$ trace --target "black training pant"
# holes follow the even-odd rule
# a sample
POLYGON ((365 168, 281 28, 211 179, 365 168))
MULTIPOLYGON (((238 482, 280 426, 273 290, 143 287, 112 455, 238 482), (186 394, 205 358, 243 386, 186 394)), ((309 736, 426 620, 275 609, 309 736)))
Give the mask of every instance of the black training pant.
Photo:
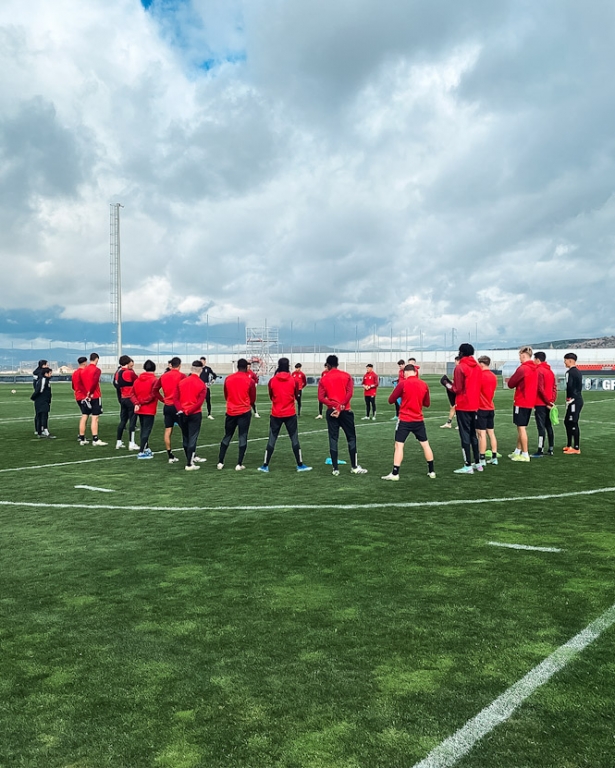
POLYGON ((140 451, 143 452, 148 446, 148 442, 153 428, 155 417, 154 415, 145 415, 139 414, 140 428, 140 451))
POLYGON ((457 410, 456 414, 461 444, 465 465, 468 466, 472 465, 471 456, 473 452, 475 464, 480 461, 478 443, 476 428, 477 411, 463 411, 457 410))
POLYGON ((298 436, 298 421, 296 415, 285 417, 278 417, 270 416, 270 428, 268 442, 266 449, 264 464, 269 465, 281 428, 285 425, 290 439, 293 452, 298 466, 302 461, 299 439, 298 436))
POLYGON ((295 397, 297 404, 297 415, 301 415, 302 394, 302 390, 298 390, 295 397))
POLYGON ((366 407, 366 416, 370 417, 370 406, 371 404, 372 415, 375 416, 376 414, 376 396, 364 396, 365 403, 366 407))
POLYGON ((580 413, 583 407, 583 401, 579 399, 574 399, 567 407, 564 421, 567 435, 567 445, 576 449, 579 449, 580 445, 580 434, 579 421, 580 413))
POLYGON ((218 461, 223 465, 225 456, 235 431, 238 430, 238 440, 239 444, 238 461, 238 465, 242 465, 247 447, 249 426, 251 421, 251 411, 236 416, 226 415, 225 422, 225 434, 221 442, 218 461))
POLYGON ((549 410, 546 405, 537 405, 535 408, 535 418, 538 435, 538 451, 540 452, 544 451, 545 434, 548 438, 548 449, 553 451, 554 441, 554 434, 553 427, 551 423, 549 410))
POLYGON ((181 414, 179 422, 183 438, 183 448, 186 456, 186 460, 188 467, 192 464, 196 449, 202 421, 202 413, 200 412, 190 415, 181 414))
POLYGON ((211 416, 211 398, 210 387, 208 386, 206 394, 206 401, 205 399, 207 410, 207 414, 211 416))
POLYGON ((129 437, 132 441, 136 428, 137 416, 134 409, 134 404, 130 398, 122 398, 120 401, 120 421, 117 430, 117 440, 121 440, 123 435, 124 430, 128 424, 129 437))
POLYGON ((338 469, 338 441, 340 427, 343 431, 347 440, 351 464, 354 469, 357 465, 357 455, 356 434, 354 418, 354 413, 348 409, 340 412, 338 417, 331 416, 333 409, 328 408, 326 415, 331 459, 334 470, 338 469))

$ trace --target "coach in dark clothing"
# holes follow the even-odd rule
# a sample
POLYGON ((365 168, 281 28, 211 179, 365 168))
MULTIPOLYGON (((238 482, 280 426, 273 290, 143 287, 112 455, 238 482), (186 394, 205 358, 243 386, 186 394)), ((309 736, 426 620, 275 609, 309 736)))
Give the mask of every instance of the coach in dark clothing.
POLYGON ((203 366, 200 376, 201 380, 207 385, 206 403, 207 413, 207 418, 213 420, 214 418, 211 414, 211 399, 210 384, 218 378, 214 371, 206 363, 206 357, 201 357, 200 360, 203 366))

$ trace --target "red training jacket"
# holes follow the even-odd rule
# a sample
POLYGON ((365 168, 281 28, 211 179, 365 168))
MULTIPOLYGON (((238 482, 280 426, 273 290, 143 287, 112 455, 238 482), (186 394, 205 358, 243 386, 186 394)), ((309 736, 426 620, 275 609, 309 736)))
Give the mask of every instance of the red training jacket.
POLYGON ((293 378, 297 381, 299 392, 307 385, 307 380, 306 376, 301 369, 295 369, 291 374, 293 378))
POLYGON ((182 412, 188 416, 201 412, 203 403, 205 401, 207 390, 207 385, 200 379, 199 374, 192 373, 180 381, 177 389, 178 399, 175 403, 177 410, 182 412))
POLYGON ((377 391, 379 384, 379 378, 377 374, 373 371, 366 373, 363 377, 362 384, 364 387, 364 396, 369 397, 376 396, 377 391))
POLYGON ((249 371, 239 371, 226 377, 224 384, 224 394, 226 401, 226 413, 230 416, 237 416, 245 413, 250 410, 256 399, 256 389, 254 380, 249 371))
POLYGON ((81 375, 83 370, 82 368, 77 368, 73 373, 71 379, 72 388, 75 394, 75 398, 78 403, 85 399, 86 395, 86 391, 83 386, 82 379, 81 375))
POLYGON ((482 371, 481 386, 479 404, 479 410, 486 410, 488 411, 495 410, 494 403, 494 395, 497 388, 497 377, 491 370, 485 369, 481 369, 482 371))
POLYGON ((85 391, 85 397, 89 397, 95 399, 101 398, 100 380, 101 370, 96 364, 91 363, 81 370, 81 379, 83 387, 85 391))
POLYGON ((456 396, 455 405, 457 411, 470 412, 477 411, 479 407, 480 395, 482 376, 482 370, 473 356, 462 357, 455 368, 453 383, 453 391, 456 396))
POLYGON ((139 405, 138 415, 156 415, 158 402, 165 400, 160 394, 160 380, 156 377, 155 373, 146 371, 140 374, 135 381, 132 390, 131 400, 135 405, 139 405))
POLYGON ((538 385, 538 372, 536 364, 530 359, 520 365, 508 381, 508 387, 515 390, 513 402, 515 406, 525 408, 533 408, 536 402, 538 385))
POLYGON ((178 400, 178 388, 180 381, 187 377, 187 376, 178 369, 170 369, 170 370, 162 374, 160 378, 160 382, 164 397, 163 401, 165 405, 174 405, 178 400))
POLYGON ((328 407, 338 410, 351 410, 351 401, 354 389, 353 379, 348 373, 337 368, 332 368, 327 370, 326 376, 322 377, 318 386, 318 400, 328 407))
POLYGON ((409 422, 424 421, 422 407, 430 407, 430 392, 427 384, 416 376, 411 375, 399 382, 389 397, 389 403, 392 404, 401 396, 401 402, 399 416, 400 421, 409 422))
POLYGON ((537 396, 535 405, 540 406, 550 405, 556 401, 557 397, 557 381, 555 375, 550 366, 546 361, 537 365, 537 373, 538 377, 537 390, 537 396))
POLYGON ((271 416, 279 418, 283 418, 296 415, 295 404, 296 393, 299 391, 299 383, 296 376, 288 372, 278 372, 270 380, 268 385, 269 395, 272 402, 271 416))

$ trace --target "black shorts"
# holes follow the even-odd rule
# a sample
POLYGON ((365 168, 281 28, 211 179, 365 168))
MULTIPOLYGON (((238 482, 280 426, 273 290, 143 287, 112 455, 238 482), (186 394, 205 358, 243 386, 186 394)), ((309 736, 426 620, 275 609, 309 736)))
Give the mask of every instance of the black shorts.
POLYGON ((479 409, 477 413, 476 429, 481 431, 494 429, 494 422, 495 410, 481 410, 479 409))
POLYGON ((101 398, 94 398, 88 401, 86 400, 79 401, 78 405, 83 415, 94 416, 98 416, 103 413, 102 404, 101 398))
POLYGON ((167 428, 173 428, 177 422, 177 408, 173 405, 164 405, 163 409, 164 427, 167 428))
POLYGON ((419 442, 427 442, 427 435, 424 421, 419 421, 409 422, 399 421, 395 433, 395 442, 404 443, 410 434, 414 434, 416 438, 419 442))
POLYGON ((517 426, 523 427, 527 427, 529 423, 531 415, 532 409, 530 408, 525 408, 517 406, 513 406, 513 423, 517 426))

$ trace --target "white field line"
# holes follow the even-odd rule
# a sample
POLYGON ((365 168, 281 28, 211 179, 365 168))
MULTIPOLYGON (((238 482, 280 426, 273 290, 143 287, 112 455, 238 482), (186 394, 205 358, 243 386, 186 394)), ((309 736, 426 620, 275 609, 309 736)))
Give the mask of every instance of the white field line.
POLYGON ((545 552, 560 552, 563 550, 559 548, 535 546, 518 544, 504 543, 492 541, 488 541, 487 544, 491 546, 521 550, 525 550, 545 552))
POLYGON ((70 509, 136 511, 201 512, 240 511, 268 511, 287 510, 304 511, 328 509, 333 510, 366 510, 400 508, 432 508, 481 504, 512 503, 523 501, 548 500, 609 493, 615 493, 615 487, 604 488, 555 494, 549 494, 530 496, 518 496, 494 498, 456 499, 440 501, 412 502, 405 501, 363 504, 296 504, 292 502, 272 505, 228 505, 206 506, 158 506, 136 505, 109 505, 78 503, 23 502, 0 500, 0 506, 45 509, 70 509))
POLYGON ((87 485, 75 485, 74 488, 77 489, 83 489, 98 492, 111 493, 116 491, 113 489, 109 489, 103 488, 87 485))
POLYGON ((613 605, 587 627, 558 649, 511 687, 475 717, 468 721, 463 727, 433 750, 426 758, 416 764, 413 768, 449 768, 454 765, 471 750, 478 741, 501 723, 506 721, 517 708, 536 690, 547 682, 556 673, 562 669, 605 631, 615 623, 615 605, 613 605))

